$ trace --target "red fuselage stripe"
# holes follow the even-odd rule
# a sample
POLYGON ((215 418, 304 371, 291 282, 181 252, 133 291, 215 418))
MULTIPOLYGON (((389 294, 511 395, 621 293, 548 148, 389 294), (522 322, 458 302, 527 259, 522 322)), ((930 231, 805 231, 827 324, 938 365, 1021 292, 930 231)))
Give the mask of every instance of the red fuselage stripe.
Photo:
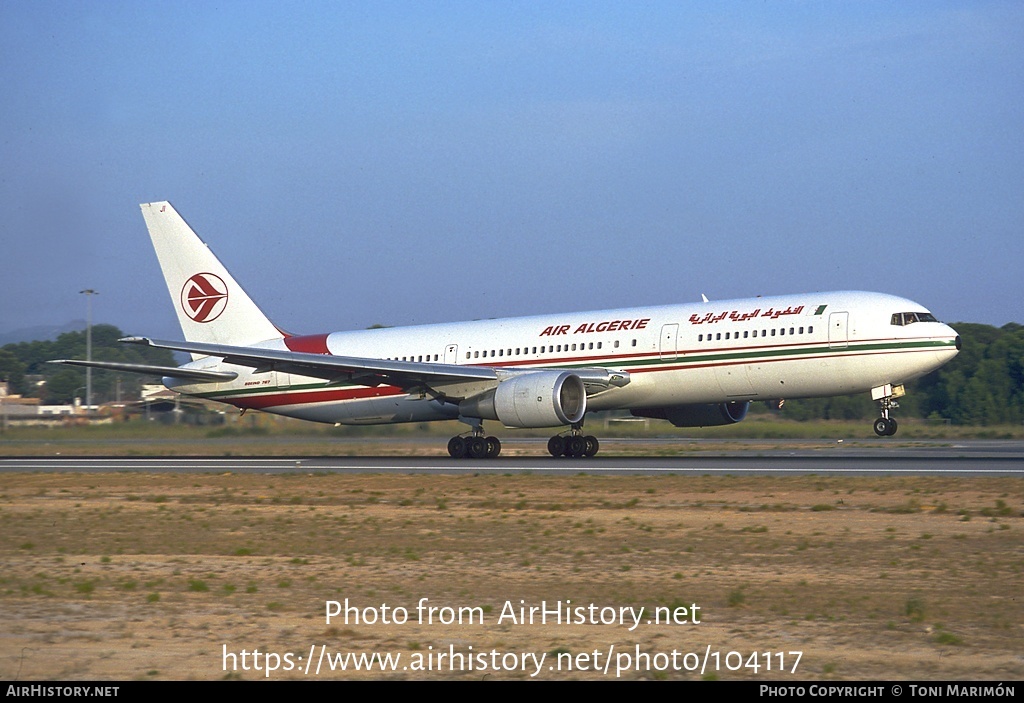
POLYGON ((256 396, 231 398, 218 398, 221 402, 226 402, 241 408, 260 409, 279 406, 341 401, 400 395, 404 393, 401 388, 390 386, 383 386, 374 388, 353 388, 312 391, 279 392, 256 396))

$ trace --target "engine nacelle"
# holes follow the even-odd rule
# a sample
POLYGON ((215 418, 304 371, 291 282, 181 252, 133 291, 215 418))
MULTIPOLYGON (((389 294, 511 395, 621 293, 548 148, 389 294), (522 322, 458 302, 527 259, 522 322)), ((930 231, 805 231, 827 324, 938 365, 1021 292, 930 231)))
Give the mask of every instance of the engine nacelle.
POLYGON ((630 412, 635 416, 654 418, 667 420, 676 427, 704 427, 728 425, 742 421, 746 416, 750 403, 746 401, 740 401, 716 404, 683 405, 644 409, 635 409, 630 412))
POLYGON ((491 392, 463 401, 459 406, 461 415, 501 421, 506 427, 525 428, 555 427, 581 422, 586 410, 586 389, 580 377, 570 372, 553 370, 527 373, 513 376, 503 381, 491 392))

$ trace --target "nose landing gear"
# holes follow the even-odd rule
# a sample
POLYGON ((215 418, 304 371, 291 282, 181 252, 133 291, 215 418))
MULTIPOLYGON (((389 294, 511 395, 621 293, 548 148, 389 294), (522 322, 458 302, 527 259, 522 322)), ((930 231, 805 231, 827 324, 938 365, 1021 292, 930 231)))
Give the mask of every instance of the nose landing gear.
POLYGON ((892 436, 896 434, 898 428, 898 424, 895 419, 890 417, 890 410, 900 406, 895 399, 906 394, 903 385, 891 386, 887 385, 872 389, 872 399, 880 402, 880 417, 874 421, 873 428, 876 435, 881 436, 892 436))
POLYGON ((873 428, 877 436, 891 436, 895 434, 898 428, 898 425, 896 420, 892 418, 881 417, 875 420, 873 428))

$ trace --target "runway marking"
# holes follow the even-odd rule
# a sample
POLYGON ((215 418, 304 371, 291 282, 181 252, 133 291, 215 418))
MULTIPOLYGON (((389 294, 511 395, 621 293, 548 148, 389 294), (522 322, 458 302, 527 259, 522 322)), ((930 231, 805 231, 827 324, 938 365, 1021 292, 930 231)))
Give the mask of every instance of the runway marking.
MULTIPOLYGON (((761 462, 762 466, 718 466, 698 465, 666 466, 606 465, 580 464, 537 457, 537 463, 504 463, 500 461, 483 463, 433 463, 414 460, 416 464, 374 463, 346 463, 335 460, 312 459, 236 458, 33 458, 8 460, 0 459, 0 471, 72 471, 76 469, 112 471, 182 470, 241 473, 249 471, 306 472, 360 472, 445 473, 464 474, 470 472, 501 473, 508 472, 565 473, 625 473, 668 474, 672 473, 745 474, 840 474, 844 475, 887 474, 979 475, 983 474, 1024 475, 1024 467, 980 468, 972 460, 961 460, 973 467, 918 468, 854 466, 859 461, 869 462, 878 460, 870 457, 843 457, 848 464, 842 468, 831 468, 817 464, 791 467, 773 465, 790 460, 806 461, 812 457, 763 457, 748 460, 761 462)), ((657 462, 671 462, 672 458, 658 457, 657 462)), ((709 457, 707 462, 715 462, 721 459, 709 457)), ((831 459, 821 458, 825 463, 831 459)))

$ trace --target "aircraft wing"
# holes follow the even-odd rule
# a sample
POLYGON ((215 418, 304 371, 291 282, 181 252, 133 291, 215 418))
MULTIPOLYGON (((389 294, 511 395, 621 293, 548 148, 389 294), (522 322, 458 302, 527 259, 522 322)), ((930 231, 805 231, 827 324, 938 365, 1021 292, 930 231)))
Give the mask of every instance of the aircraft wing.
MULTIPOLYGON (((540 370, 536 368, 523 369, 398 361, 227 345, 209 343, 154 340, 149 338, 129 337, 120 341, 223 358, 225 363, 254 368, 258 372, 279 371, 336 382, 343 381, 369 386, 390 385, 410 391, 441 386, 469 383, 491 382, 495 385, 506 378, 540 370)), ((625 386, 629 381, 629 373, 601 368, 570 369, 584 381, 588 395, 606 390, 613 386, 625 386)))
POLYGON ((48 361, 49 363, 88 367, 134 373, 146 374, 206 382, 233 381, 239 375, 234 372, 193 369, 187 368, 116 362, 61 359, 48 361))

